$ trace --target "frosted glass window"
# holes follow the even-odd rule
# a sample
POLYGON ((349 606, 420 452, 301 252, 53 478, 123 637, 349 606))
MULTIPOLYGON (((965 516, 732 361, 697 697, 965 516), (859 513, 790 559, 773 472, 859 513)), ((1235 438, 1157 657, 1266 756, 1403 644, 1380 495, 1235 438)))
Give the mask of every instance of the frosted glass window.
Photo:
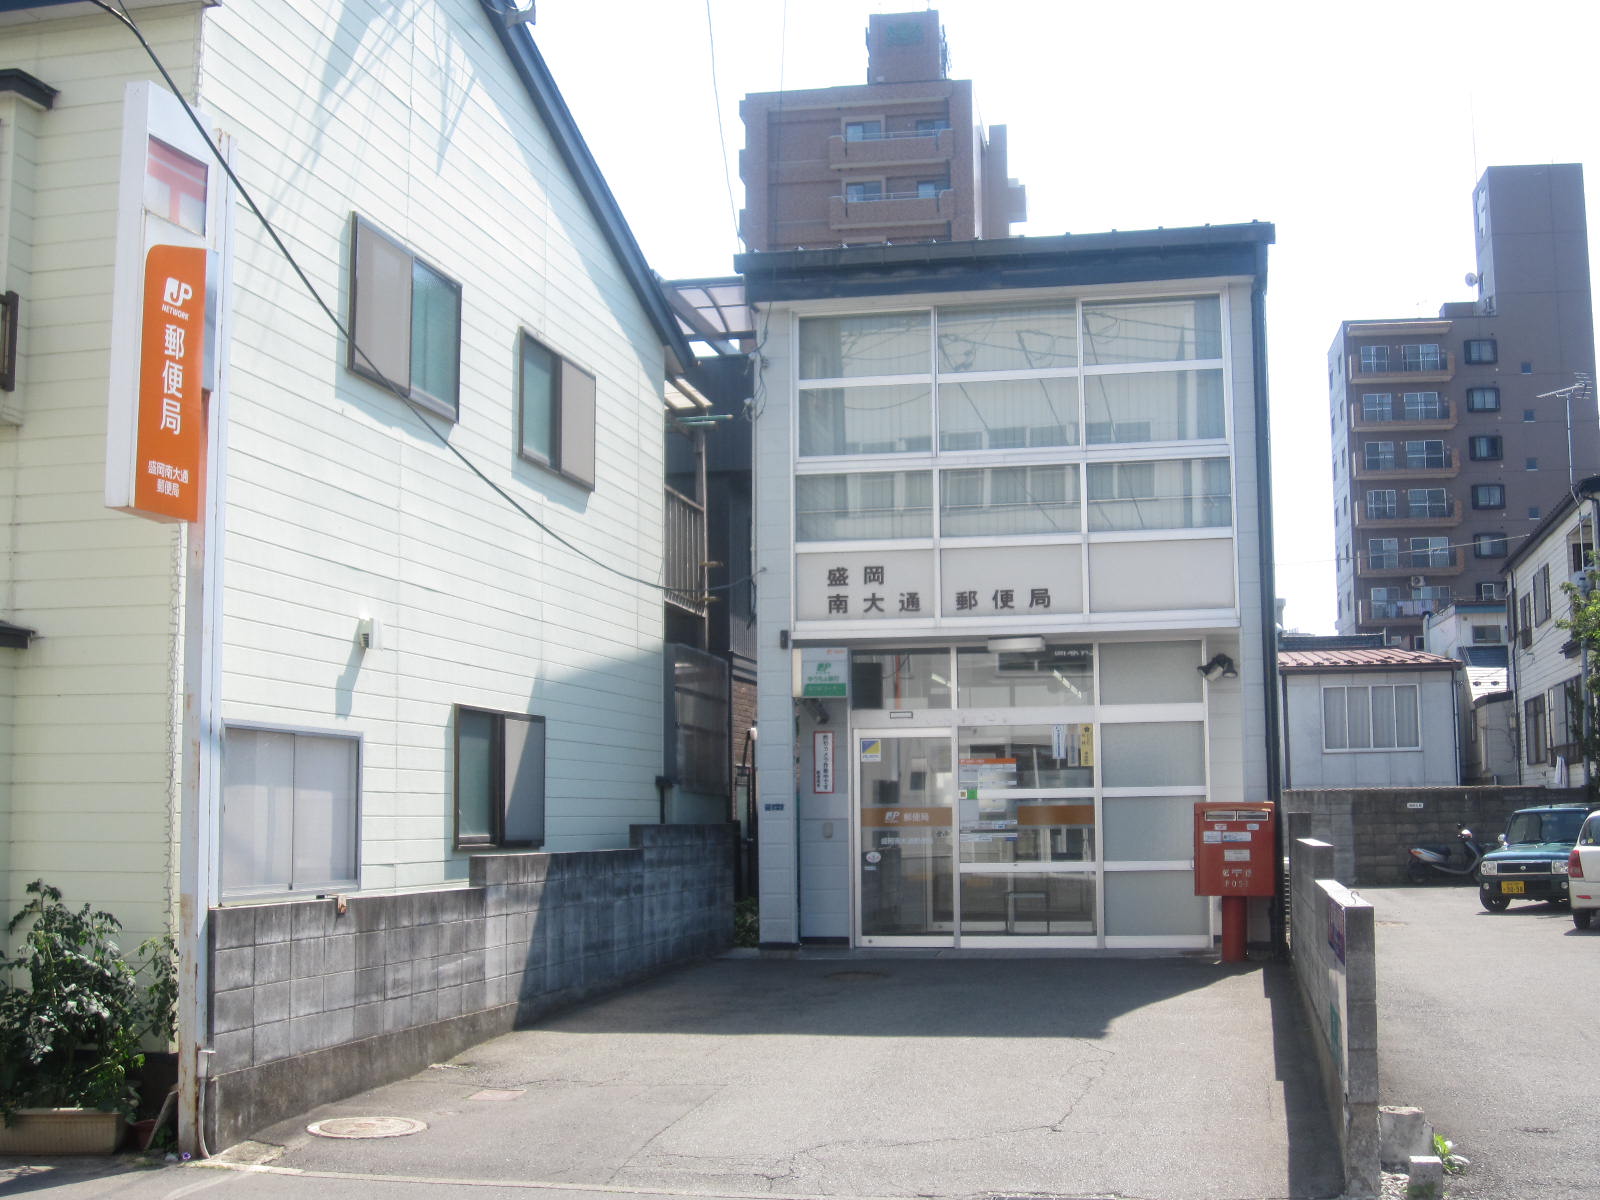
POLYGON ((1007 707, 1085 705, 1093 703, 1093 645, 1053 644, 1038 652, 992 652, 983 647, 963 647, 958 650, 957 665, 958 704, 962 707, 1007 707))
POLYGON ((411 361, 410 382, 412 392, 431 400, 454 415, 458 399, 459 351, 461 338, 460 319, 461 298, 459 286, 418 259, 413 259, 411 361))
POLYGON ((1117 724, 1109 723, 1101 725, 1102 782, 1105 787, 1155 787, 1201 785, 1205 782, 1205 762, 1202 725, 1198 723, 1161 722, 1157 723, 1117 724))
POLYGON ((1414 749, 1420 747, 1418 691, 1415 685, 1331 687, 1323 687, 1324 749, 1414 749))
POLYGON ((1220 306, 1216 296, 1192 299, 1125 302, 1085 305, 1083 319, 1084 363, 1092 365, 1215 359, 1221 357, 1221 329, 1220 306))
POLYGON ((1191 871, 1166 871, 1162 872, 1108 872, 1105 877, 1106 931, 1108 936, 1137 936, 1204 935, 1209 933, 1210 899, 1194 895, 1194 877, 1191 871))
POLYGON ((915 538, 932 536, 931 472, 878 472, 798 476, 796 480, 796 537, 798 541, 915 538))
POLYGON ((1125 463, 1091 464, 1087 466, 1088 524, 1089 531, 1136 530, 1219 527, 1231 525, 1231 484, 1227 459, 1211 458, 1125 463))
POLYGON ((1199 796, 1181 797, 1110 797, 1102 800, 1104 852, 1107 861, 1134 861, 1189 860, 1193 858, 1193 817, 1194 805, 1199 796))
POLYGON ((1199 641, 1154 643, 1106 643, 1101 645, 1101 702, 1108 704, 1145 704, 1199 701, 1203 699, 1202 678, 1197 668, 1202 661, 1199 641))
POLYGON ((225 894, 236 895, 355 885, 357 878, 358 744, 353 738, 229 727, 225 734, 222 833, 222 887, 225 894))
POLYGON ((1159 442, 1223 438, 1225 434, 1222 375, 1221 370, 1206 370, 1093 375, 1084 379, 1085 419, 1088 444, 1159 442))
POLYGON ((932 650, 907 650, 896 652, 857 651, 851 653, 851 706, 855 709, 893 709, 918 710, 951 707, 950 655, 947 649, 932 650))
POLYGON ((925 385, 817 389, 801 389, 799 397, 799 455, 806 456, 924 452, 931 450, 931 388, 925 385))
POLYGON ((1054 466, 981 468, 941 472, 941 505, 940 528, 942 536, 1006 535, 1081 531, 1077 466, 1054 466))
POLYGON ((806 318, 800 324, 800 379, 823 379, 916 374, 927 377, 931 372, 929 313, 912 313, 806 318))
POLYGON ((939 389, 940 450, 948 451, 1010 449, 1077 445, 1079 440, 1078 391, 1076 379, 1051 378, 983 381, 941 382, 939 389))
POLYGON ((940 372, 1008 371, 1075 367, 1078 360, 1077 334, 1075 305, 1060 306, 940 310, 938 314, 938 362, 940 372))

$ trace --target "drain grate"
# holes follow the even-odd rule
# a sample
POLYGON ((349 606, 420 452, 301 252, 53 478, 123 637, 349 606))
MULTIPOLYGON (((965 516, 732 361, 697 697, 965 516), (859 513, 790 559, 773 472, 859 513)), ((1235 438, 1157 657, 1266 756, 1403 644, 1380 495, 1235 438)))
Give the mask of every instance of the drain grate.
POLYGON ((317 1122, 306 1127, 308 1132, 319 1137, 342 1139, 374 1139, 406 1136, 427 1130, 427 1125, 423 1121, 401 1117, 340 1117, 317 1122))

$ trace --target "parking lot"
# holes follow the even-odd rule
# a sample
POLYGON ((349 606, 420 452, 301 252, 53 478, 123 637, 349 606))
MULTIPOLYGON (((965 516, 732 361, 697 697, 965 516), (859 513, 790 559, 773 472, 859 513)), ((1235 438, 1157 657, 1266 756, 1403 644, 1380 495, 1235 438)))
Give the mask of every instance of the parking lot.
POLYGON ((1472 885, 1361 890, 1376 909, 1381 1103, 1417 1105, 1473 1164, 1450 1184, 1451 1197, 1501 1200, 1509 1196, 1593 1197, 1594 1073, 1600 1069, 1600 1036, 1593 1014, 1600 987, 1600 929, 1577 931, 1565 906, 1516 902, 1499 915, 1482 911, 1472 885))

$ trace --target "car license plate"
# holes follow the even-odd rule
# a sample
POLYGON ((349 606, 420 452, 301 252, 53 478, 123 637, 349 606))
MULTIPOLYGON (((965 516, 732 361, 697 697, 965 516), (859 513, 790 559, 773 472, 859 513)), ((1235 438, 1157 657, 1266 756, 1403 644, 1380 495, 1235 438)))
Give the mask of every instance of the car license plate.
POLYGON ((1522 881, 1502 881, 1500 885, 1501 894, 1505 895, 1518 894, 1525 894, 1525 883, 1522 881))

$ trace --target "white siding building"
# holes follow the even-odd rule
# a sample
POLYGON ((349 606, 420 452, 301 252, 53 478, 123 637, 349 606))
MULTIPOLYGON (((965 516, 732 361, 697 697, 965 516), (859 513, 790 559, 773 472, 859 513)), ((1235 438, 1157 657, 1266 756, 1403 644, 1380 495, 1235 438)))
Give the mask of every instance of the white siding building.
POLYGON ((196 832, 198 901, 414 888, 464 881, 470 852, 520 847, 574 850, 626 846, 630 823, 657 821, 663 748, 662 621, 663 380, 689 355, 524 26, 506 19, 497 0, 415 0, 377 7, 286 2, 130 4, 135 20, 282 239, 279 245, 244 203, 128 28, 89 4, 6 5, 0 101, 0 289, 20 295, 15 381, 0 396, 0 514, 7 536, 3 617, 22 629, 0 665, 0 895, 10 912, 35 876, 121 916, 133 938, 169 929, 177 908, 180 808, 196 832), (121 406, 134 400, 142 249, 152 242, 204 247, 212 292, 203 401, 210 451, 199 523, 160 523, 111 509, 121 406))
POLYGON ((1262 303, 1270 225, 754 254, 739 260, 762 334, 756 412, 762 941, 975 948, 1027 945, 1097 948, 1210 946, 1216 905, 1194 893, 1193 810, 1198 799, 1268 800, 1272 792, 1272 640, 1262 303))
POLYGON ((1568 583, 1586 589, 1586 573, 1595 548, 1596 496, 1600 496, 1600 477, 1588 477, 1553 505, 1549 515, 1507 561, 1505 566, 1511 642, 1510 673, 1519 783, 1557 788, 1576 787, 1586 782, 1587 766, 1580 748, 1586 708, 1589 729, 1594 729, 1593 700, 1582 680, 1595 668, 1584 649, 1560 622, 1570 614, 1571 602, 1561 585, 1568 583))

